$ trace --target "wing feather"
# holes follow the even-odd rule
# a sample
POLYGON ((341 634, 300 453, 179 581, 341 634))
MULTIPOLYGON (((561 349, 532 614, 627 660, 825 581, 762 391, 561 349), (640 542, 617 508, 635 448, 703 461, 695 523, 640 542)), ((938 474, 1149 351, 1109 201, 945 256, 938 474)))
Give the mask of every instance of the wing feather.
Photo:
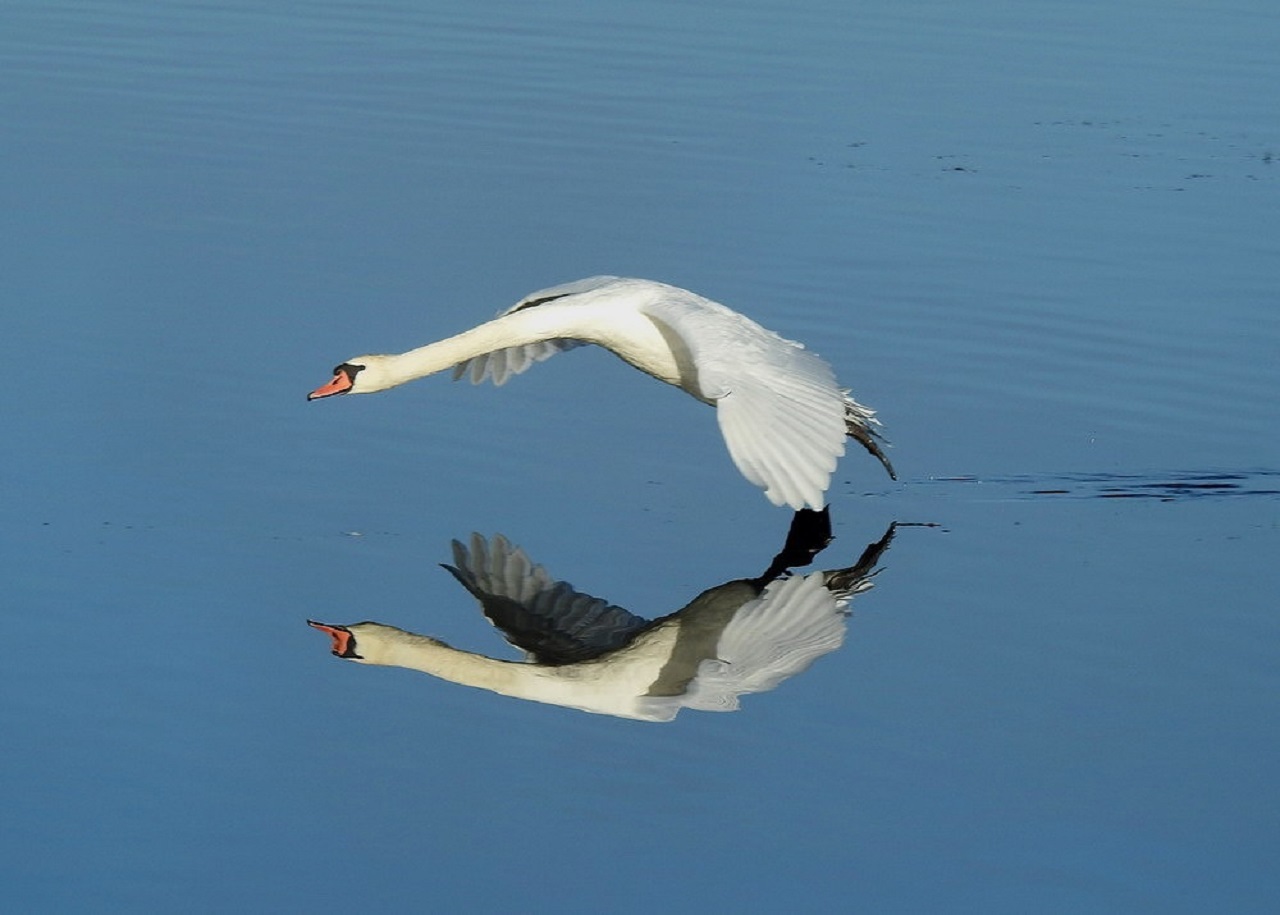
MULTIPOLYGON (((557 354, 588 344, 584 341, 573 339, 555 339, 493 351, 459 363, 453 370, 453 379, 457 380, 465 376, 474 385, 491 378, 496 386, 502 386, 514 375, 521 374, 533 365, 557 354)), ((614 276, 593 276, 530 293, 510 308, 498 312, 500 317, 570 295, 594 290, 616 280, 614 276)))
POLYGON ((838 458, 844 453, 846 433, 844 396, 829 365, 815 354, 718 303, 674 287, 665 287, 662 295, 645 307, 648 314, 679 336, 694 374, 689 391, 717 407, 718 420, 733 462, 747 479, 761 488, 773 504, 820 509, 838 458))
POLYGON ((710 711, 728 711, 738 708, 740 695, 771 690, 788 678, 804 671, 814 660, 839 648, 845 638, 846 622, 838 596, 828 589, 824 571, 772 582, 759 597, 743 605, 723 631, 716 648, 716 658, 703 661, 683 700, 687 707, 710 711))
POLYGON ((650 622, 604 600, 577 591, 568 583, 554 580, 543 567, 532 562, 523 551, 498 534, 490 541, 474 533, 468 545, 453 541, 454 566, 444 566, 481 604, 486 616, 510 643, 524 651, 539 664, 560 665, 590 659, 623 647, 648 626, 650 622))
POLYGON ((830 369, 817 357, 798 348, 785 359, 785 368, 780 368, 778 360, 764 361, 753 370, 745 366, 734 366, 731 372, 717 366, 716 383, 725 392, 715 400, 718 420, 732 459, 746 478, 765 489, 765 495, 775 504, 822 509, 832 473, 845 449, 844 405, 830 369))

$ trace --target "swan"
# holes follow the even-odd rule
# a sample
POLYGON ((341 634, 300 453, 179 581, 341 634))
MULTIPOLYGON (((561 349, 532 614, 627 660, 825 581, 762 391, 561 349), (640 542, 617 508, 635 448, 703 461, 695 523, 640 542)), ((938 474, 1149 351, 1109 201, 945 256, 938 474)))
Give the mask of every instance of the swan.
POLYGON ((308 394, 309 401, 347 393, 375 393, 452 367, 455 380, 466 375, 475 385, 489 378, 497 385, 557 353, 593 342, 611 351, 631 365, 717 408, 718 423, 736 468, 775 505, 821 510, 838 459, 844 452, 846 435, 855 439, 896 479, 895 471, 880 446, 879 422, 874 412, 837 385, 831 366, 800 344, 785 339, 731 309, 682 288, 644 279, 596 276, 533 292, 494 319, 453 337, 395 355, 362 355, 337 365, 332 380, 308 394))
MULTIPOLYGON (((870 588, 875 565, 893 537, 893 527, 850 568, 780 578, 782 566, 798 559, 781 555, 761 578, 732 581, 704 591, 684 608, 652 622, 556 580, 500 535, 489 541, 473 533, 469 546, 453 541, 454 565, 445 567, 480 602, 486 616, 527 658, 526 662, 504 660, 457 649, 437 639, 373 621, 341 625, 308 620, 309 625, 331 636, 334 656, 359 663, 406 668, 511 697, 637 720, 671 721, 683 707, 715 712, 737 710, 739 695, 770 690, 843 644, 847 604, 852 596, 870 588)), ((801 551, 798 561, 807 562, 817 550, 801 551)))

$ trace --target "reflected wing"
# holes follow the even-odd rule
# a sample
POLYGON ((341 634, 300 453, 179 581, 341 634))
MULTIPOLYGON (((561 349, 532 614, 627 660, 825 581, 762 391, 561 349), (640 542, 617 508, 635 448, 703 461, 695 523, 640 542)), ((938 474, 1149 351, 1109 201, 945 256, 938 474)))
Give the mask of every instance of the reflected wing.
POLYGON ((543 567, 532 562, 525 553, 498 534, 488 543, 480 534, 472 534, 469 546, 453 540, 454 566, 444 565, 481 604, 486 616, 511 644, 526 652, 535 663, 561 665, 591 659, 623 647, 649 625, 648 621, 608 602, 574 590, 570 584, 553 580, 543 567))
MULTIPOLYGON (((460 363, 453 369, 453 379, 457 380, 465 376, 475 385, 490 377, 497 386, 503 385, 511 376, 522 373, 535 363, 543 361, 560 352, 587 345, 585 341, 570 339, 556 339, 493 351, 460 363)), ((530 293, 514 306, 499 313, 498 318, 526 308, 534 307, 570 295, 590 291, 618 279, 611 276, 595 276, 567 283, 530 293)))
POLYGON ((814 660, 841 647, 847 624, 842 609, 846 595, 832 593, 827 586, 828 573, 817 572, 773 582, 754 600, 744 604, 724 630, 717 647, 717 658, 703 661, 685 697, 685 706, 710 711, 736 710, 740 694, 772 690, 784 680, 805 670, 814 660))

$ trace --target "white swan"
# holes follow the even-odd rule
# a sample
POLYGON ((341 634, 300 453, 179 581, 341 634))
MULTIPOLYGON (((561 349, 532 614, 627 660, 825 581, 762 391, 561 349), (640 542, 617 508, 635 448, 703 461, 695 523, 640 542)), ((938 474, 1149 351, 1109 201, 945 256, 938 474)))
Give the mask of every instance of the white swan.
POLYGON ((558 352, 589 343, 607 348, 635 367, 714 406, 731 458, 747 480, 762 488, 772 504, 820 509, 847 435, 857 439, 896 480, 895 472, 880 446, 876 415, 837 385, 831 368, 819 357, 727 307, 680 288, 649 280, 596 276, 532 293, 495 319, 453 337, 400 354, 356 356, 337 366, 332 381, 308 394, 309 401, 343 393, 374 393, 450 368, 478 383, 489 377, 497 384, 558 352))
POLYGON ((770 690, 842 644, 846 626, 846 606, 852 595, 870 588, 873 567, 892 539, 892 528, 881 541, 870 546, 854 567, 762 582, 780 573, 780 560, 762 578, 733 581, 705 591, 681 611, 651 622, 556 581, 499 535, 489 543, 473 534, 469 549, 454 541, 455 567, 445 566, 481 603, 485 613, 510 642, 526 652, 528 662, 508 661, 456 649, 436 639, 371 621, 340 626, 308 620, 308 624, 332 636, 333 655, 360 663, 408 668, 454 682, 518 698, 633 719, 669 722, 683 707, 717 712, 737 709, 739 695, 770 690))

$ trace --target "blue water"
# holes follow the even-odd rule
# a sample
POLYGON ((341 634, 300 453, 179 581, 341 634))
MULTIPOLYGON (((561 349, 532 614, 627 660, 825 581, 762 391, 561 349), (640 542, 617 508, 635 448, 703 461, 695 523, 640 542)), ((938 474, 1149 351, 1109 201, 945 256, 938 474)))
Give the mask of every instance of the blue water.
POLYGON ((1280 308, 1280 128, 1275 115, 1280 19, 1269 4, 1069 3, 306 3, 293 5, 12 1, 0 11, 0 340, 5 344, 0 526, 5 662, 0 667, 0 882, 20 911, 409 911, 553 906, 570 911, 739 910, 1272 912, 1277 904, 1280 532, 1280 308), (812 346, 883 420, 902 482, 890 483, 864 453, 845 457, 830 495, 836 538, 815 566, 846 566, 893 521, 904 523, 870 591, 856 598, 843 647, 729 715, 686 710, 670 725, 632 722, 514 700, 415 674, 342 663, 304 620, 382 620, 494 656, 513 656, 447 572, 451 539, 502 533, 557 576, 646 617, 676 610, 705 588, 762 570, 789 523, 732 469, 709 410, 597 351, 566 353, 495 390, 434 378, 375 397, 304 403, 334 364, 359 352, 405 349, 470 327, 532 290, 596 272, 646 276, 696 289, 812 346))

